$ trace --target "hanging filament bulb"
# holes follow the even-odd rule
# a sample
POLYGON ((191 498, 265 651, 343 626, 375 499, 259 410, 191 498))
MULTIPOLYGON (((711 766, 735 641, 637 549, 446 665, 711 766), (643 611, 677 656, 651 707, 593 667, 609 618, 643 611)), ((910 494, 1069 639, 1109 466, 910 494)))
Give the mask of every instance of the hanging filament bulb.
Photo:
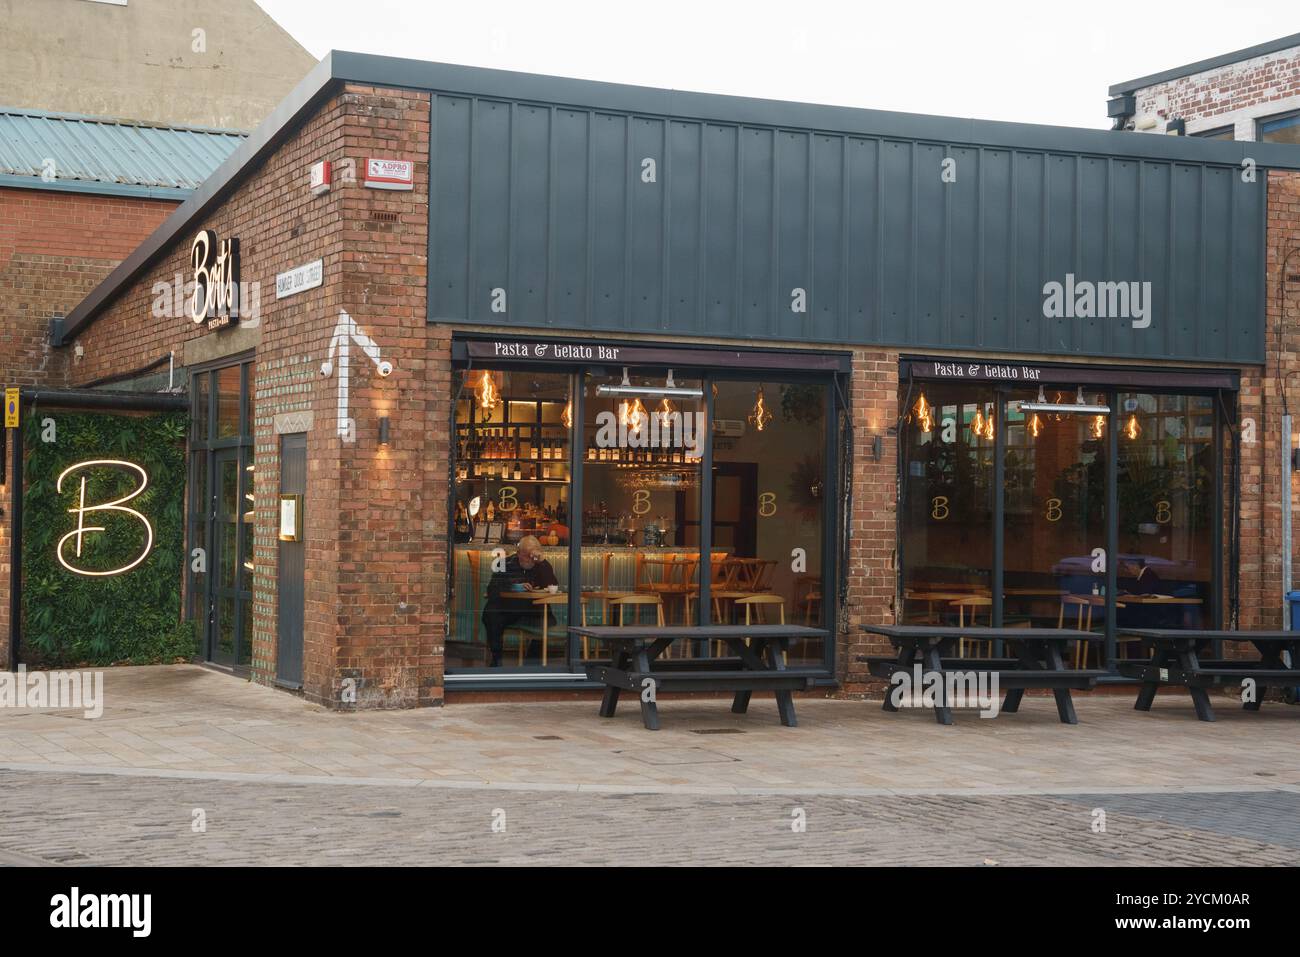
POLYGON ((1093 439, 1100 439, 1104 437, 1105 423, 1105 417, 1099 414, 1093 417, 1091 428, 1091 434, 1093 439))
POLYGON ((639 432, 648 420, 648 414, 640 398, 638 396, 634 401, 628 413, 627 422, 628 431, 639 432))
POLYGON ((931 407, 927 403, 923 392, 922 392, 914 408, 914 413, 923 433, 928 433, 932 431, 933 420, 931 407))
POLYGON ((1042 427, 1039 416, 1036 412, 1032 417, 1029 423, 1029 429, 1031 436, 1036 438, 1040 435, 1042 427))
POLYGON ((631 403, 625 399, 619 403, 618 412, 618 416, 620 425, 623 429, 627 429, 629 425, 629 420, 631 408, 631 403))
POLYGON ((994 415, 990 413, 985 419, 985 427, 983 437, 989 440, 993 440, 995 436, 994 429, 994 415))
POLYGON ((657 412, 660 422, 661 428, 666 429, 671 427, 672 417, 675 410, 669 398, 665 396, 662 400, 657 412))
POLYGON ((1137 439, 1141 430, 1136 418, 1136 414, 1131 414, 1128 422, 1125 427, 1124 431, 1127 437, 1131 440, 1137 439))
POLYGON ((485 369, 476 392, 479 409, 486 413, 495 409, 499 401, 499 393, 489 372, 485 369))
POLYGON ((572 428, 573 420, 572 400, 569 400, 564 409, 561 416, 562 422, 566 428, 572 428))
MULTIPOLYGON (((1058 391, 1055 396, 1054 402, 1057 404, 1062 404, 1062 394, 1058 391)), ((1062 414, 1058 412, 1054 416, 1055 421, 1059 422, 1062 421, 1062 414)))
POLYGON ((984 436, 985 426, 985 421, 982 408, 977 410, 971 424, 971 431, 974 438, 980 438, 984 436))
POLYGON ((748 422, 760 432, 764 430, 773 417, 772 413, 766 408, 763 387, 760 385, 757 391, 755 406, 747 418, 748 422))

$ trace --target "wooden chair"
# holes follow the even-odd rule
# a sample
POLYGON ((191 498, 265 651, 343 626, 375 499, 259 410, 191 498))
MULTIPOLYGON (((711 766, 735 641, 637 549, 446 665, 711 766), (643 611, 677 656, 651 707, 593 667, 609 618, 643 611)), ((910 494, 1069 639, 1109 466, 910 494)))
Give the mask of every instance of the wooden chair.
POLYGON ((634 625, 639 612, 639 606, 646 605, 652 605, 656 608, 657 626, 664 626, 664 616, 662 600, 659 595, 639 593, 611 599, 609 603, 612 606, 617 606, 619 615, 619 627, 626 626, 625 611, 630 606, 634 608, 634 625))
MULTIPOLYGON (((568 596, 563 594, 554 594, 541 597, 532 602, 533 606, 541 608, 542 631, 542 664, 545 668, 548 663, 549 631, 548 611, 550 606, 561 605, 567 608, 568 602, 568 596)), ((587 600, 585 596, 580 598, 580 610, 583 627, 587 625, 587 617, 586 612, 587 600)), ((587 658, 588 644, 587 639, 584 635, 583 644, 583 655, 587 658)))
MULTIPOLYGON (((1061 596, 1057 628, 1063 628, 1067 606, 1072 609, 1076 620, 1073 626, 1076 630, 1091 632, 1093 627, 1093 608, 1105 608, 1105 597, 1100 595, 1078 595, 1069 594, 1061 596)), ((1076 644, 1074 659, 1074 668, 1081 669, 1087 666, 1090 642, 1080 639, 1076 644)), ((1116 608, 1121 609, 1126 607, 1122 602, 1116 602, 1116 608)), ((1100 650, 1097 655, 1100 659, 1100 650)))
POLYGON ((811 626, 815 623, 813 612, 815 606, 817 613, 816 620, 820 623, 822 610, 822 602, 821 581, 819 577, 806 575, 800 575, 795 580, 795 588, 796 596, 795 601, 796 609, 802 609, 805 626, 811 626))
MULTIPOLYGON (((779 624, 786 624, 784 611, 785 601, 783 597, 771 593, 750 595, 736 600, 735 605, 745 607, 745 625, 766 623, 763 608, 769 606, 777 606, 779 613, 779 624), (752 616, 758 618, 757 622, 752 621, 752 616)), ((783 661, 788 662, 788 654, 783 652, 783 661)), ((750 644, 747 638, 745 644, 750 644)))
MULTIPOLYGON (((977 620, 978 608, 988 608, 988 623, 991 624, 991 609, 992 601, 991 597, 976 595, 972 595, 950 601, 949 606, 957 608, 959 617, 958 626, 965 627, 967 623, 967 609, 969 609, 969 622, 972 627, 978 626, 977 620)), ((992 641, 981 639, 968 639, 964 635, 958 639, 958 657, 965 657, 965 649, 968 641, 973 648, 984 644, 988 657, 992 657, 992 641)))

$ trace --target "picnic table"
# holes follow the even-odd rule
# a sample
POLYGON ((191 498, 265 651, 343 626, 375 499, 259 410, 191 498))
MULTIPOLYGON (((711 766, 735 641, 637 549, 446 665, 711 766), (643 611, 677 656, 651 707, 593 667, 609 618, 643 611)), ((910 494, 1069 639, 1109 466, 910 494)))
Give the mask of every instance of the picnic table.
MULTIPOLYGON (((998 687, 1008 689, 1001 711, 1011 713, 1018 711, 1025 690, 1031 688, 1049 688, 1053 691, 1060 721, 1069 724, 1078 724, 1070 693, 1071 689, 1084 690, 1094 687, 1097 680, 1108 673, 1103 670, 1066 669, 1061 649, 1069 642, 1102 640, 1102 636, 1079 630, 1044 628, 949 627, 926 625, 861 625, 863 631, 887 637, 898 651, 896 656, 867 656, 868 670, 875 676, 889 679, 900 670, 910 674, 916 665, 942 676, 937 692, 935 713, 938 724, 952 725, 951 708, 945 697, 946 674, 955 672, 997 675, 998 687), (963 638, 977 642, 998 640, 1013 644, 1015 656, 992 658, 957 657, 951 654, 953 645, 963 638)), ((898 711, 887 692, 882 710, 898 711)))
MULTIPOLYGON (((1258 687, 1300 687, 1300 632, 1271 630, 1249 631, 1162 629, 1122 629, 1123 633, 1140 639, 1153 654, 1149 660, 1118 661, 1120 674, 1141 680, 1142 684, 1135 705, 1136 710, 1149 711, 1161 684, 1188 687, 1198 720, 1215 721, 1214 712, 1209 700, 1208 688, 1242 683, 1251 678, 1258 687), (1259 652, 1260 660, 1201 658, 1214 642, 1250 642, 1259 652), (1290 666, 1283 661, 1283 652, 1290 652, 1290 666)), ((1258 711, 1262 701, 1262 695, 1256 695, 1253 701, 1243 702, 1244 711, 1258 711)))
POLYGON ((644 726, 651 730, 659 730, 656 696, 659 691, 734 691, 732 713, 746 713, 753 691, 774 690, 781 724, 790 728, 796 725, 792 691, 812 688, 812 676, 787 672, 784 657, 791 639, 830 637, 826 630, 797 625, 750 625, 672 626, 572 626, 569 632, 606 643, 612 648, 610 664, 592 663, 586 666, 587 676, 607 685, 598 714, 613 718, 621 691, 636 692, 639 696, 644 726), (732 652, 732 656, 664 659, 660 657, 677 641, 720 642, 732 652))

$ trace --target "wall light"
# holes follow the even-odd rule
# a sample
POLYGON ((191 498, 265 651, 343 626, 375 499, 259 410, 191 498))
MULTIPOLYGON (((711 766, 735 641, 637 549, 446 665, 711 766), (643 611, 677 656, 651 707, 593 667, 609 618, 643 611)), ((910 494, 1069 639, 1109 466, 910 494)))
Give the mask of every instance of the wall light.
POLYGON ((390 443, 390 420, 388 416, 379 417, 379 445, 386 448, 390 443))

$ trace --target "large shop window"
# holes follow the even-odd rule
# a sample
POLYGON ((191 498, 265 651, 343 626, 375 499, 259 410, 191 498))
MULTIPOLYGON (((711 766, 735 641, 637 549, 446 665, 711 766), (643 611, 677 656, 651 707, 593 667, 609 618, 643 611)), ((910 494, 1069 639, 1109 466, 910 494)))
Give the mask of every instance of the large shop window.
POLYGON ((902 385, 900 546, 902 575, 900 617, 903 622, 1072 628, 1121 634, 1118 641, 1095 647, 1104 659, 1137 655, 1141 649, 1121 636, 1125 627, 1212 628, 1218 491, 1216 484, 1217 422, 1213 396, 1078 386, 1068 382, 1033 387, 917 380, 902 385), (1000 485, 995 465, 999 449, 1002 456, 1000 485), (1108 544, 1115 534, 1114 569, 1108 544), (1107 493, 1113 470, 1114 496, 1107 493))
MULTIPOLYGON (((582 675, 586 663, 605 659, 606 647, 568 635, 569 621, 618 626, 634 624, 702 625, 714 622, 828 624, 823 582, 835 476, 827 473, 831 400, 830 379, 777 374, 774 379, 661 367, 590 366, 564 372, 498 367, 464 369, 456 373, 454 496, 452 506, 454 576, 446 667, 451 674, 582 675)), ((796 642, 786 655, 789 668, 827 669, 830 650, 821 641, 796 642)), ((672 652, 701 659, 721 652, 699 640, 672 652)))

